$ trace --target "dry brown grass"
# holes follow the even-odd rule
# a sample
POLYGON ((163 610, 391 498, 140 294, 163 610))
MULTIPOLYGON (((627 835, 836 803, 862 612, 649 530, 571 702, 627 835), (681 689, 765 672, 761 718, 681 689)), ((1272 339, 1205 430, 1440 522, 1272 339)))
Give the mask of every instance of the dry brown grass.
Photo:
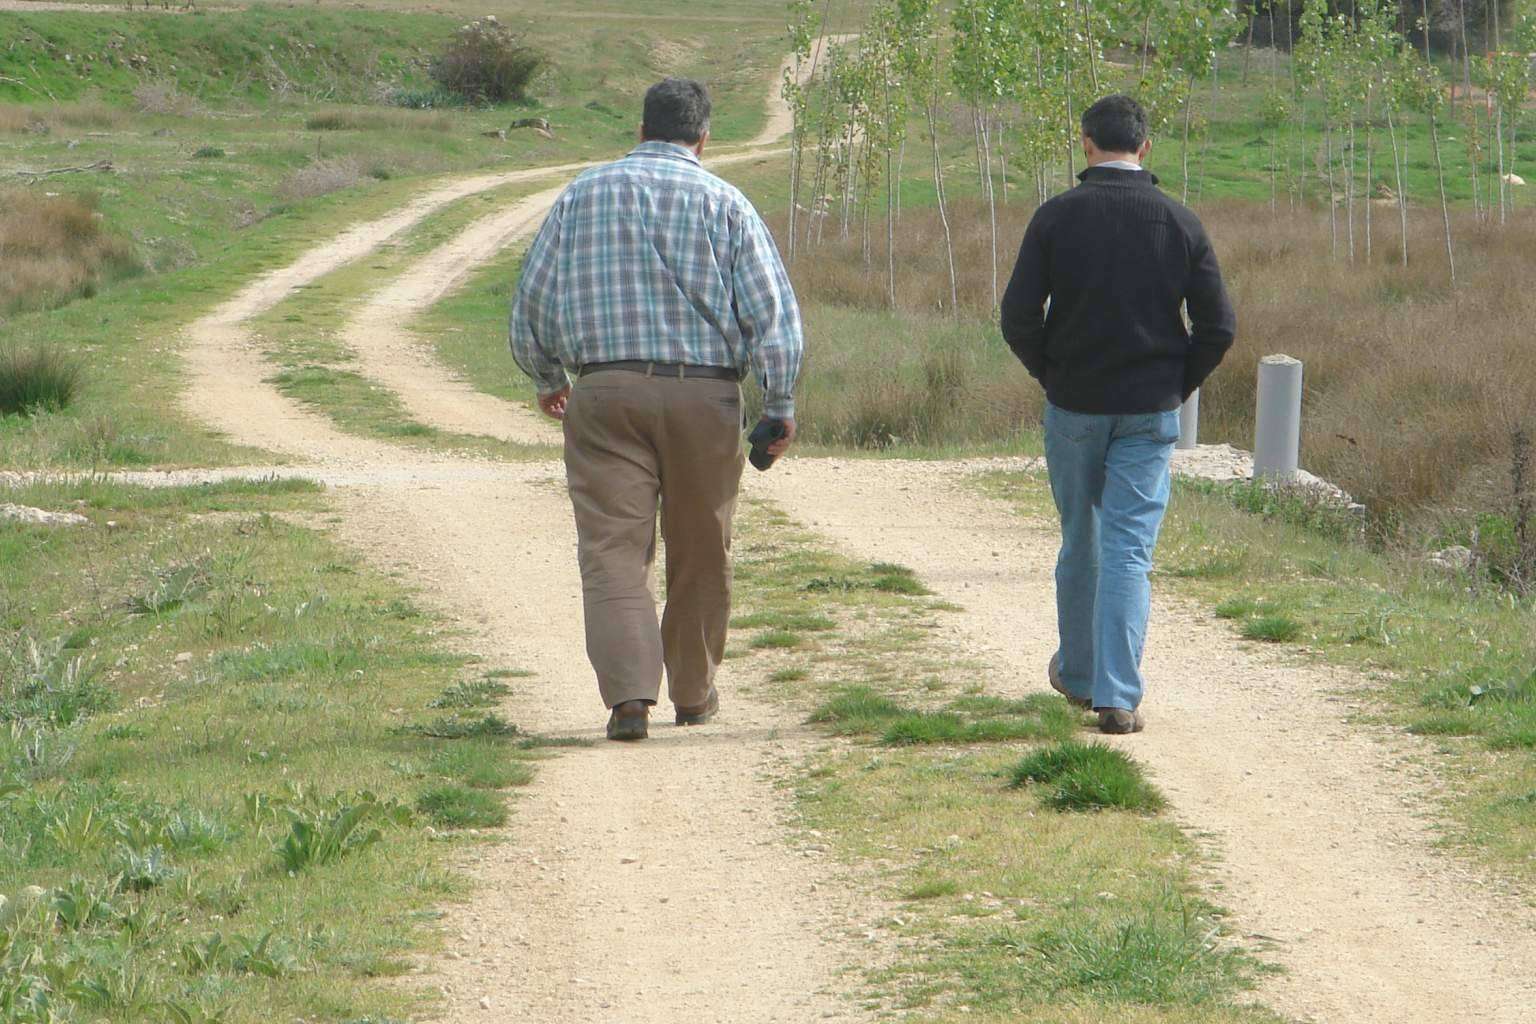
POLYGON ((133 274, 140 269, 128 242, 107 234, 90 200, 66 196, 49 196, 33 190, 13 189, 0 192, 0 312, 56 306, 79 296, 92 294, 102 283, 133 274))
MULTIPOLYGON (((1389 525, 1448 509, 1481 511, 1509 507, 1510 438, 1518 427, 1536 428, 1536 286, 1536 211, 1520 211, 1507 228, 1476 225, 1469 214, 1456 215, 1458 292, 1449 289, 1438 210, 1413 210, 1409 224, 1411 265, 1401 267, 1395 209, 1377 210, 1373 259, 1350 265, 1345 252, 1331 259, 1326 212, 1283 210, 1272 216, 1266 204, 1229 203, 1201 210, 1219 252, 1239 312, 1240 340, 1202 394, 1202 439, 1251 447, 1256 364, 1263 355, 1284 351, 1307 364, 1303 463, 1359 496, 1389 525)), ((791 273, 804 300, 873 310, 886 308, 884 226, 877 213, 871 223, 871 269, 866 271, 858 221, 844 241, 837 221, 828 222, 822 246, 801 252, 791 273)), ((942 234, 934 210, 907 210, 898 229, 898 297, 903 311, 929 317, 948 306, 949 288, 942 234)), ((1001 346, 991 316, 989 232, 983 209, 960 206, 950 212, 960 279, 960 319, 971 324, 979 345, 1001 346)), ((1004 284, 1031 208, 1020 202, 1000 211, 999 277, 1004 284)), ((908 375, 908 393, 886 404, 895 409, 925 402, 921 375, 908 375)), ((861 344, 838 361, 868 359, 867 371, 880 380, 879 348, 861 344)), ((1014 400, 1007 404, 1032 416, 1033 404, 1014 400)), ((821 338, 822 348, 844 347, 840 338, 821 338)), ((981 407, 995 421, 996 394, 981 407)), ((995 373, 1022 374, 1015 366, 995 366, 995 373)), ((1000 384, 980 377, 974 384, 995 390, 1000 384)), ((930 343, 937 350, 951 350, 949 338, 930 343)))
POLYGON ((353 108, 343 107, 319 111, 309 116, 304 123, 308 130, 325 131, 370 130, 448 132, 455 127, 455 118, 439 111, 392 108, 353 108))
POLYGON ((82 101, 47 105, 0 105, 0 133, 46 133, 51 131, 69 129, 110 130, 121 126, 126 116, 125 112, 96 101, 82 101))
POLYGON ((204 107, 196 98, 181 92, 173 81, 144 81, 133 89, 133 97, 139 113, 184 117, 196 116, 204 112, 204 107))
POLYGON ((278 186, 277 195, 284 200, 293 201, 317 197, 351 187, 362 181, 365 175, 361 161, 351 155, 317 160, 307 166, 290 173, 278 186))

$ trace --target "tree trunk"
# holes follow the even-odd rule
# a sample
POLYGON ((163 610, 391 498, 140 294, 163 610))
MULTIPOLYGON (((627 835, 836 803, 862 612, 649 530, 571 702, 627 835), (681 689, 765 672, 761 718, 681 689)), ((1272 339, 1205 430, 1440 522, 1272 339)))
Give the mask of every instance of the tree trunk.
POLYGON ((1356 176, 1356 126, 1353 112, 1351 112, 1349 126, 1349 143, 1350 149, 1346 180, 1346 212, 1348 224, 1347 234, 1349 261, 1352 266, 1356 261, 1356 240, 1355 236, 1354 203, 1356 176))
POLYGON ((1457 285, 1451 224, 1445 187, 1444 170, 1438 132, 1438 117, 1432 112, 1430 118, 1431 137, 1436 167, 1450 281, 1454 299, 1457 285))
POLYGON ((1373 149, 1374 137, 1373 113, 1371 99, 1368 95, 1366 111, 1366 146, 1365 157, 1364 220, 1365 262, 1370 265, 1373 253, 1373 210, 1375 198, 1373 149))
POLYGON ((1187 205, 1189 196, 1189 165, 1188 154, 1192 115, 1194 78, 1190 76, 1186 87, 1185 106, 1181 148, 1182 186, 1181 201, 1187 205))
POLYGON ((1337 208, 1335 196, 1334 166, 1332 148, 1332 125, 1331 118, 1325 116, 1325 159, 1328 191, 1327 200, 1329 211, 1330 237, 1330 247, 1331 259, 1337 261, 1338 249, 1338 235, 1336 218, 1337 208))
POLYGON ((1387 122, 1392 149, 1396 194, 1400 218, 1401 242, 1401 258, 1403 267, 1407 267, 1409 263, 1409 249, 1407 215, 1407 202, 1404 188, 1402 164, 1406 162, 1406 153, 1400 162, 1399 150, 1392 113, 1390 106, 1387 112, 1387 122))
POLYGON ((1248 6, 1248 29, 1242 69, 1241 83, 1245 88, 1248 83, 1250 66, 1255 30, 1256 19, 1252 1, 1248 6))
POLYGON ((950 315, 955 316, 957 309, 957 277, 952 236, 947 211, 942 165, 937 129, 937 87, 936 82, 925 111, 932 152, 933 170, 937 204, 945 241, 951 300, 950 315))

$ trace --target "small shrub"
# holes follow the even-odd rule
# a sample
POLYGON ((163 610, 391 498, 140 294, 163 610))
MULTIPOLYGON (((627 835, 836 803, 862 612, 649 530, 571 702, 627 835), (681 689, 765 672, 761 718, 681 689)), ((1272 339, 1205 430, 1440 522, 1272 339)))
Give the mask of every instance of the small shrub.
POLYGON ((217 146, 205 145, 196 149, 192 155, 193 159, 219 159, 223 158, 227 155, 225 150, 217 146))
POLYGON ((787 668, 774 671, 769 677, 769 682, 780 683, 802 681, 810 677, 809 671, 802 668, 787 668))
POLYGON ((0 662, 0 721, 63 728, 109 706, 113 692, 101 682, 99 668, 93 660, 59 640, 41 644, 28 637, 23 645, 0 662))
POLYGON ((1140 766, 1123 751, 1098 743, 1084 743, 1069 740, 1027 755, 1009 770, 1010 784, 1016 788, 1036 783, 1053 787, 1045 802, 1058 811, 1114 809, 1145 812, 1157 811, 1165 805, 1164 798, 1145 777, 1140 766))
POLYGON ((363 181, 366 176, 361 162, 352 155, 317 160, 305 167, 292 172, 279 183, 276 192, 283 200, 294 201, 318 197, 355 186, 363 181))
POLYGON ((461 108, 467 105, 466 98, 438 87, 427 89, 394 89, 386 95, 385 101, 393 106, 414 110, 435 110, 461 108))
POLYGON ((141 113, 182 117, 195 116, 203 112, 203 107, 196 99, 181 92, 175 82, 160 80, 143 82, 134 88, 133 96, 136 107, 141 113))
POLYGON ((80 361, 56 346, 39 344, 30 347, 8 346, 0 349, 0 415, 23 414, 60 411, 72 403, 79 391, 83 381, 83 366, 80 361))
POLYGON ((376 802, 364 800, 341 808, 333 814, 318 814, 294 811, 289 834, 276 849, 280 864, 291 875, 312 866, 324 865, 345 855, 359 851, 382 840, 382 832, 379 828, 363 829, 380 810, 376 802))
POLYGON ((487 15, 461 27, 450 41, 445 50, 433 63, 430 72, 434 81, 446 91, 471 101, 496 103, 524 100, 533 78, 546 62, 544 56, 526 44, 521 34, 500 23, 494 15, 487 15))
POLYGON ((443 785, 424 792, 418 800, 417 809, 441 826, 449 828, 489 828, 504 824, 507 818, 507 810, 502 800, 487 792, 456 785, 443 785))

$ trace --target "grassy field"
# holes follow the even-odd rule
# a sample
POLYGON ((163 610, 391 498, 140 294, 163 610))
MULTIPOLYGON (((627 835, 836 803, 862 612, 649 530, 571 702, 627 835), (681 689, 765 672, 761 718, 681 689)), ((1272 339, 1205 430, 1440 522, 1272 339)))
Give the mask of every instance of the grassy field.
POLYGON ((7 1021, 141 1020, 268 1021, 275 1015, 336 1020, 395 1017, 423 1009, 421 992, 375 980, 408 972, 413 954, 434 942, 435 907, 466 894, 463 881, 444 865, 476 828, 500 824, 507 815, 501 790, 529 781, 534 767, 513 725, 488 712, 515 666, 478 665, 440 643, 441 625, 417 608, 407 590, 369 571, 319 530, 300 524, 325 513, 315 485, 277 480, 147 491, 99 482, 8 489, 6 500, 79 510, 91 522, 70 528, 0 524, 0 894, 0 1012, 7 1021))

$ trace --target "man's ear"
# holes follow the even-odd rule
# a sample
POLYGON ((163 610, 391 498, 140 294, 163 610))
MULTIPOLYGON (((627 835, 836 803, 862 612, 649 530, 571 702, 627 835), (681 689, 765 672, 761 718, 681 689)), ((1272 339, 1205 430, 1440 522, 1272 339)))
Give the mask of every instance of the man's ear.
POLYGON ((636 134, 638 142, 642 142, 646 141, 645 131, 645 127, 642 121, 637 128, 636 134))
POLYGON ((710 138, 710 133, 706 130, 700 137, 698 141, 692 148, 695 154, 701 158, 705 148, 710 138))
POLYGON ((1137 154, 1139 163, 1145 163, 1152 152, 1152 140, 1149 138, 1144 141, 1137 154))

